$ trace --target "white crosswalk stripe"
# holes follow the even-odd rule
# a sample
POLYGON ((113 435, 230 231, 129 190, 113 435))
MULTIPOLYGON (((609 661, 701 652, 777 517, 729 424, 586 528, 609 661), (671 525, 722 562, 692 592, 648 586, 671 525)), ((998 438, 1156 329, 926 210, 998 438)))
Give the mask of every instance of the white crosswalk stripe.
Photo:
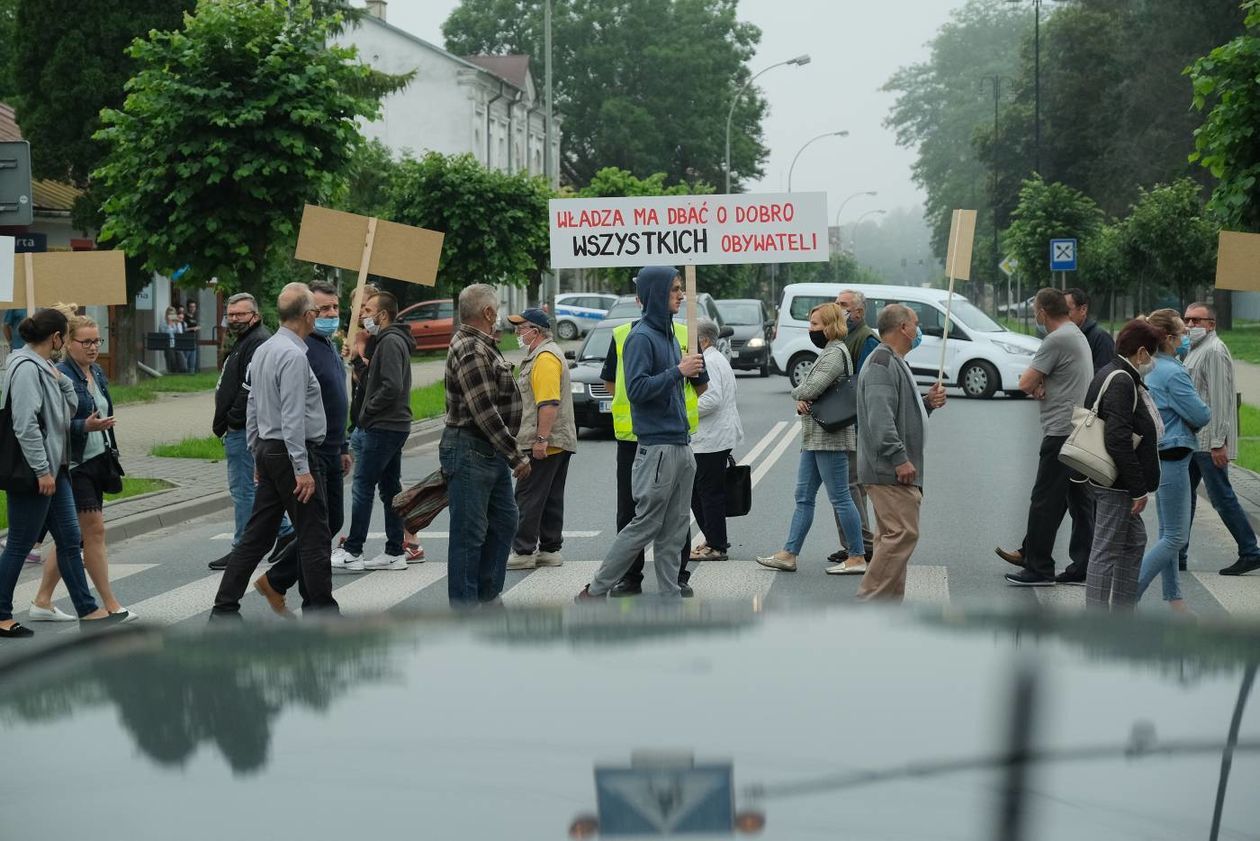
POLYGON ((590 581, 600 564, 596 561, 567 561, 563 566, 542 568, 529 573, 525 578, 503 594, 504 605, 516 607, 556 605, 572 602, 577 593, 590 581))
MULTIPOLYGON (((334 595, 344 615, 361 615, 378 613, 386 611, 437 582, 445 580, 447 568, 445 564, 433 563, 411 564, 406 571, 394 571, 384 570, 356 575, 355 580, 341 586, 336 586, 345 578, 341 576, 334 577, 334 595)), ((294 611, 300 613, 300 609, 294 611)))
MULTIPOLYGON (((26 611, 38 590, 40 579, 34 578, 19 585, 14 589, 13 604, 16 613, 20 614, 26 611)), ((109 582, 115 582, 155 567, 155 564, 124 564, 109 564, 109 582)), ((64 583, 60 583, 54 593, 54 602, 68 597, 64 583)), ((92 586, 92 591, 95 596, 97 591, 92 586)), ((89 586, 91 582, 89 577, 89 586)))
POLYGON ((212 606, 223 574, 215 573, 128 606, 143 620, 150 623, 171 624, 177 623, 209 610, 212 606))
MULTIPOLYGON (((1255 617, 1260 615, 1260 576, 1222 576, 1216 571, 1210 572, 1190 572, 1189 575, 1204 587, 1221 606, 1231 613, 1240 616, 1255 617)), ((1150 585, 1154 595, 1158 595, 1160 582, 1157 580, 1150 585)), ((1153 594, 1149 590, 1147 599, 1153 594)))

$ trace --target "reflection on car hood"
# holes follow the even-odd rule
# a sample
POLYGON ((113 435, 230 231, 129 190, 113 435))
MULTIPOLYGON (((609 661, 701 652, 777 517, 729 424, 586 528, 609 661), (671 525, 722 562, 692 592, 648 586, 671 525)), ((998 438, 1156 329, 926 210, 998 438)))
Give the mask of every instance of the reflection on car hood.
POLYGON ((1038 337, 1026 335, 1018 332, 1011 331, 1009 332, 986 334, 992 339, 1024 348, 1035 352, 1040 346, 1042 340, 1038 337))
MULTIPOLYGON (((1003 808, 1015 696, 1028 690, 1027 772, 1013 801, 1032 838, 1207 838, 1231 721, 1260 653, 1260 629, 1107 617, 854 610, 763 612, 756 606, 637 602, 587 608, 488 612, 474 617, 250 626, 214 634, 144 628, 47 654, 33 665, 0 664, 0 731, 13 765, 0 794, 4 828, 15 837, 29 837, 63 809, 72 790, 77 814, 106 816, 128 839, 219 839, 228 820, 248 837, 355 838, 369 820, 375 835, 469 839, 560 839, 582 815, 613 831, 620 826, 683 828, 750 814, 764 816, 767 838, 988 838, 1003 808)), ((1260 719, 1253 705, 1241 719, 1221 821, 1224 839, 1248 837, 1260 823, 1260 719)))

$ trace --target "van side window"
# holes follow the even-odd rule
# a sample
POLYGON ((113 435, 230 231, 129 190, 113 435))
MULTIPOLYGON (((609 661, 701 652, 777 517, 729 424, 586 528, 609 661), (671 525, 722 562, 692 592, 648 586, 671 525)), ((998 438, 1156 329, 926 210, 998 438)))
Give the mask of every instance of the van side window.
POLYGON ((814 307, 826 303, 834 303, 835 298, 827 296, 798 296, 793 299, 790 306, 790 316, 794 321, 808 322, 810 313, 814 307))

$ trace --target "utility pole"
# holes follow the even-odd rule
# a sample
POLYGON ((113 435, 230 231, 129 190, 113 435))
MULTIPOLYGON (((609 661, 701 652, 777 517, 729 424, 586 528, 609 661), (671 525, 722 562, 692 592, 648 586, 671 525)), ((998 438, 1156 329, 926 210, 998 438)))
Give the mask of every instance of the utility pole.
MULTIPOLYGON (((554 188, 556 163, 553 159, 554 142, 553 81, 552 55, 553 51, 552 34, 552 0, 544 0, 544 98, 545 140, 544 173, 548 186, 554 188)), ((548 311, 554 320, 555 308, 555 297, 558 291, 557 276, 549 270, 544 272, 542 296, 548 311)))

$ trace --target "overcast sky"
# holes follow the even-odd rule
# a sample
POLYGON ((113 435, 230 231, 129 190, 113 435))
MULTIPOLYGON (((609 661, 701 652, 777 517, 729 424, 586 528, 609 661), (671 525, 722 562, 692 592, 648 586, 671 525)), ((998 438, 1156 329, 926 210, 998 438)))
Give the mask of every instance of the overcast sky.
MULTIPOLYGON (((762 181, 749 188, 759 192, 786 191, 788 165, 803 143, 822 132, 848 129, 850 137, 820 139, 801 155, 793 176, 793 190, 826 190, 832 222, 844 198, 858 191, 877 190, 877 198, 857 197, 845 207, 842 221, 851 221, 869 209, 921 206, 922 195, 910 178, 913 151, 896 147, 893 134, 882 126, 893 98, 879 89, 899 67, 924 59, 926 43, 961 0, 740 0, 740 17, 761 27, 763 37, 752 70, 807 52, 813 61, 804 67, 788 66, 772 70, 757 80, 772 109, 764 124, 765 141, 770 153, 762 181)), ((459 0, 390 0, 386 16, 391 23, 440 45, 443 41, 440 26, 459 0)), ((534 56, 534 72, 541 85, 542 61, 534 56)))

